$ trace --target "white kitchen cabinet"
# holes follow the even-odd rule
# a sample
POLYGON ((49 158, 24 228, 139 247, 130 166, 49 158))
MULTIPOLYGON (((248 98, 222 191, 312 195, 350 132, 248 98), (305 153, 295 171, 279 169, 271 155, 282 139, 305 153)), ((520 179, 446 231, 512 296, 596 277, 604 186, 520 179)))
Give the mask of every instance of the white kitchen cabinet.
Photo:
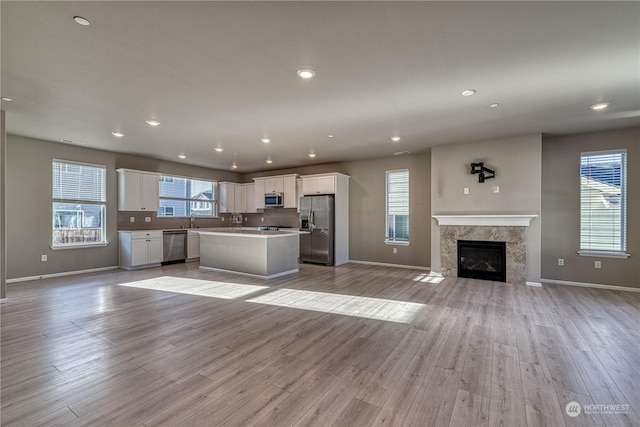
POLYGON ((159 174, 147 172, 124 169, 117 169, 118 175, 118 210, 123 211, 150 211, 157 212, 159 208, 159 174))
POLYGON ((297 208, 297 187, 296 183, 297 175, 287 175, 283 177, 283 208, 297 208))
POLYGON ((242 207, 244 213, 256 213, 257 211, 256 207, 255 192, 255 184, 242 184, 242 194, 243 198, 242 207))
POLYGON ((236 188, 238 184, 229 182, 220 182, 219 185, 220 204, 219 211, 221 213, 235 213, 240 211, 236 209, 236 188))
POLYGON ((303 177, 303 183, 302 187, 303 195, 336 194, 336 179, 335 175, 317 175, 311 176, 303 177))
POLYGON ((254 193, 255 209, 264 209, 265 207, 264 203, 265 201, 264 197, 265 193, 265 178, 254 178, 254 193))
MULTIPOLYGON (((225 182, 219 183, 220 195, 220 213, 253 213, 257 212, 255 205, 256 201, 254 193, 254 184, 244 184, 225 182)), ((264 206, 264 200, 262 202, 264 206)))
POLYGON ((265 185, 265 193, 269 194, 270 193, 284 193, 284 180, 282 176, 275 177, 268 177, 264 179, 265 185))
POLYGON ((200 258, 200 237, 199 233, 195 232, 188 232, 187 237, 187 260, 191 261, 200 258))
POLYGON ((296 207, 298 212, 300 212, 300 198, 303 196, 304 192, 303 194, 302 184, 303 182, 301 178, 297 178, 299 179, 296 179, 296 207))
POLYGON ((160 265, 163 259, 163 234, 162 230, 146 230, 144 231, 119 231, 119 263, 120 267, 129 270, 139 268, 146 268, 160 265))

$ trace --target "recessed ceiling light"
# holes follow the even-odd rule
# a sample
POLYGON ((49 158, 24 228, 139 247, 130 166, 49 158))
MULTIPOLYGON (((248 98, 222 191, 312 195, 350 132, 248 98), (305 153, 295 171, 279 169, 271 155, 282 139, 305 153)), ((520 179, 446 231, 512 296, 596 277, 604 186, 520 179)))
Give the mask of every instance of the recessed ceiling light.
POLYGON ((271 159, 267 159, 266 162, 267 164, 271 164, 273 161, 271 159))
POLYGON ((181 159, 185 159, 186 157, 187 156, 183 154, 180 154, 177 156, 181 159))
POLYGON ((399 156, 403 155, 407 155, 411 154, 410 151, 401 151, 397 152, 394 152, 394 155, 399 156))
POLYGON ((215 147, 214 150, 218 152, 223 152, 224 150, 224 148, 220 147, 215 147))
POLYGON ((111 132, 112 135, 116 137, 120 138, 125 136, 125 134, 120 132, 111 132))
POLYGON ((155 120, 147 120, 146 123, 152 126, 159 126, 160 124, 161 123, 155 120))
POLYGON ((609 105, 609 103, 599 103, 591 106, 590 108, 597 111, 597 110, 601 110, 606 109, 609 105))
POLYGON ((311 69, 307 68, 297 69, 297 74, 300 78, 305 79, 310 79, 314 77, 315 76, 315 72, 311 69))
POLYGON ((469 97, 467 96, 471 96, 475 94, 476 94, 477 91, 472 89, 468 89, 470 90, 465 90, 462 92, 462 96, 469 97))
POLYGON ((74 21, 79 24, 85 26, 89 26, 90 24, 90 23, 86 18, 79 16, 74 16, 74 21))
POLYGON ((232 169, 237 169, 238 167, 239 166, 235 163, 234 162, 231 166, 232 169))
POLYGON ((397 142, 400 141, 401 138, 398 136, 395 136, 391 137, 391 139, 393 142, 397 142))
POLYGON ((335 135, 332 134, 328 135, 328 138, 334 138, 334 136, 335 135))
POLYGON ((12 98, 6 97, 2 97, 0 98, 2 101, 11 102, 12 100, 12 98))
POLYGON ((262 139, 261 137, 261 141, 266 144, 266 143, 270 143, 271 141, 271 139, 267 137, 263 137, 262 139))
POLYGON ((497 108, 499 105, 499 103, 493 103, 488 106, 491 108, 497 108))
POLYGON ((312 152, 307 155, 311 158, 315 158, 316 156, 317 155, 313 152, 312 152))

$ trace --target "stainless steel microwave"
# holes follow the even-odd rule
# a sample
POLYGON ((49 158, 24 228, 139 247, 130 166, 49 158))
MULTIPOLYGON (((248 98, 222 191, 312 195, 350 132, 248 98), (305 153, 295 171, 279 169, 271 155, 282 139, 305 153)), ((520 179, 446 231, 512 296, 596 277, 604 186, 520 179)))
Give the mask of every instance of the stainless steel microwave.
POLYGON ((281 193, 268 193, 266 194, 265 195, 265 207, 282 207, 283 205, 283 194, 281 193))

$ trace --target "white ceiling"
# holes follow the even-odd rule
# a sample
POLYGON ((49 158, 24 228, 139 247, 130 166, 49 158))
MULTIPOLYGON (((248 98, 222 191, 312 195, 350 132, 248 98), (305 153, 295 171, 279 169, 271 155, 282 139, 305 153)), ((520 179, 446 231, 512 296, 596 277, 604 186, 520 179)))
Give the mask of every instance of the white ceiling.
POLYGON ((570 133, 640 125, 640 2, 105 2, 1 2, 1 94, 14 100, 1 105, 7 112, 7 132, 54 141, 73 140, 94 148, 137 154, 225 170, 236 160, 241 173, 320 163, 387 156, 399 151, 421 152, 436 144, 489 139, 528 133, 570 133), (297 77, 296 70, 304 67, 314 68, 317 77, 307 82, 297 77), (611 104, 607 111, 593 112, 589 106, 602 100, 611 104), (92 24, 86 28, 72 21, 75 14, 87 18, 92 24), (475 97, 461 97, 464 89, 477 89, 475 97), (144 121, 156 118, 162 124, 154 129, 144 121), (123 131, 127 136, 117 139, 111 131, 123 131), (268 145, 259 141, 264 135, 273 139, 268 145), (401 142, 390 142, 391 135, 401 136, 401 142), (310 150, 318 154, 314 160, 307 156, 310 150), (219 145, 225 149, 221 154, 213 150, 219 145))

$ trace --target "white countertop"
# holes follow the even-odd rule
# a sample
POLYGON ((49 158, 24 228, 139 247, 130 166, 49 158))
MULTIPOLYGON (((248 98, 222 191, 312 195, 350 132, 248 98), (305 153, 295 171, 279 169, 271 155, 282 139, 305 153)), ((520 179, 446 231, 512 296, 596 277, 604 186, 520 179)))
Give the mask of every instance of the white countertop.
POLYGON ((226 230, 222 229, 216 230, 212 230, 192 231, 201 235, 231 236, 242 237, 260 238, 293 237, 307 232, 301 232, 297 230, 293 231, 277 231, 259 230, 254 228, 248 229, 242 228, 244 229, 226 230))

